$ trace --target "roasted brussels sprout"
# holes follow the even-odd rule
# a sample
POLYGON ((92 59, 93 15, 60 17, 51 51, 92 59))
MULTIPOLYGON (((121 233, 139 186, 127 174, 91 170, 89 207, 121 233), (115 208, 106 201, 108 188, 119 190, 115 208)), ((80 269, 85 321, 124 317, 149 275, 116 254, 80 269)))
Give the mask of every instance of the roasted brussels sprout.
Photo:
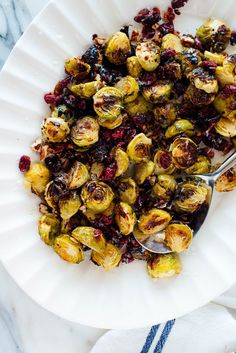
POLYGON ((161 254, 153 256, 148 262, 147 265, 147 270, 149 275, 153 278, 160 278, 171 277, 181 272, 182 268, 180 260, 177 254, 173 253, 169 253, 171 254, 161 254))
POLYGON ((68 174, 68 183, 69 189, 76 189, 80 187, 88 181, 90 177, 87 167, 82 163, 78 161, 76 161, 72 167, 68 174))
POLYGON ((176 53, 181 53, 183 50, 184 49, 181 43, 181 42, 180 38, 176 35, 171 33, 167 33, 169 34, 164 35, 162 39, 162 49, 174 49, 176 53))
POLYGON ((63 220, 71 219, 70 218, 77 213, 80 208, 81 204, 81 200, 79 196, 76 192, 74 192, 68 197, 59 200, 58 207, 59 205, 60 215, 63 220))
POLYGON ((180 169, 184 169, 189 167, 193 165, 197 160, 198 153, 197 150, 197 146, 191 139, 187 138, 176 138, 171 146, 171 150, 173 162, 176 167, 180 169))
POLYGON ((105 271, 109 271, 118 266, 121 260, 121 253, 119 249, 119 248, 112 244, 108 243, 103 253, 98 253, 94 251, 92 251, 91 258, 94 263, 99 266, 101 266, 103 267, 105 271))
POLYGON ((153 186, 152 193, 157 197, 167 201, 170 200, 171 197, 176 189, 177 183, 175 179, 172 175, 164 174, 159 174, 157 178, 157 183, 153 186))
POLYGON ((116 205, 115 212, 115 220, 118 226, 121 233, 125 235, 129 235, 133 231, 135 223, 136 223, 136 218, 135 213, 134 213, 132 208, 129 204, 122 202, 120 202, 120 203, 116 205))
POLYGON ((232 119, 224 117, 221 117, 217 122, 215 126, 215 130, 221 135, 227 137, 232 137, 236 136, 236 118, 232 119))
POLYGON ((214 76, 207 71, 202 68, 203 67, 199 67, 195 69, 189 74, 190 81, 194 84, 196 88, 202 90, 207 93, 217 93, 218 91, 218 83, 214 76))
POLYGON ((91 69, 90 65, 86 63, 78 57, 73 57, 71 58, 65 62, 65 71, 72 76, 77 78, 82 79, 86 77, 89 73, 91 69))
POLYGON ((125 33, 121 32, 118 32, 112 36, 108 41, 106 44, 105 49, 105 55, 109 61, 113 64, 118 65, 124 64, 131 51, 131 47, 129 39, 125 33))
POLYGON ((167 103, 167 104, 160 106, 155 107, 155 109, 153 110, 155 118, 155 120, 159 123, 161 127, 165 128, 171 125, 176 119, 176 110, 175 106, 171 103, 167 103))
POLYGON ((171 215, 166 211, 159 209, 153 208, 145 213, 140 217, 138 222, 138 226, 141 232, 145 234, 153 234, 162 230, 165 229, 171 220, 171 215))
POLYGON ((146 162, 145 162, 138 164, 135 165, 135 171, 134 175, 135 180, 139 186, 140 185, 143 184, 146 179, 147 178, 154 172, 155 166, 154 162, 150 161, 146 162))
POLYGON ((40 217, 38 223, 38 231, 41 238, 47 245, 51 245, 54 243, 55 237, 59 234, 60 230, 60 223, 58 219, 52 214, 48 213, 49 214, 45 214, 40 217))
POLYGON ((113 130, 111 129, 114 129, 122 124, 123 120, 123 116, 121 115, 120 114, 117 118, 110 120, 105 119, 100 117, 98 117, 98 122, 100 126, 113 130))
POLYGON ((139 95, 135 100, 130 103, 126 104, 125 104, 124 108, 127 113, 131 116, 133 116, 137 114, 144 114, 151 110, 152 110, 153 105, 149 102, 141 95, 139 95))
POLYGON ((72 140, 77 146, 82 147, 86 147, 90 146, 98 141, 99 137, 99 125, 96 119, 95 119, 91 117, 87 116, 80 119, 78 120, 76 124, 71 130, 71 138, 72 140))
POLYGON ((181 65, 182 70, 186 77, 187 76, 188 78, 189 73, 197 67, 202 60, 201 59, 201 53, 197 50, 192 48, 191 48, 184 49, 184 50, 179 58, 181 65))
POLYGON ((146 100, 152 103, 164 103, 168 101, 172 88, 173 84, 168 81, 158 81, 158 83, 152 86, 145 87, 143 90, 143 95, 146 100))
POLYGON ((176 135, 184 133, 186 135, 190 136, 194 134, 194 127, 192 123, 188 120, 184 119, 180 119, 180 120, 175 121, 173 125, 169 126, 165 133, 165 137, 169 139, 176 135))
POLYGON ((139 86, 136 80, 131 76, 128 76, 124 77, 116 83, 115 87, 122 93, 124 101, 124 103, 129 103, 133 101, 138 97, 139 91, 139 86))
POLYGON ((29 170, 24 174, 26 187, 27 186, 29 186, 38 195, 43 193, 50 179, 50 173, 48 169, 44 164, 38 163, 32 163, 29 170))
POLYGON ((125 178, 127 179, 122 179, 118 185, 118 187, 117 192, 121 201, 127 203, 131 205, 135 203, 139 194, 139 190, 137 185, 133 179, 131 178, 125 178))
POLYGON ((79 226, 72 231, 72 237, 84 245, 101 254, 103 253, 105 249, 106 243, 105 239, 101 230, 91 227, 83 226, 79 226))
POLYGON ((45 139, 50 142, 63 142, 67 137, 70 132, 70 129, 67 122, 61 118, 56 118, 50 117, 45 119, 42 125, 42 134, 45 139))
POLYGON ((232 107, 234 109, 236 106, 236 100, 234 95, 230 95, 229 97, 224 97, 224 95, 220 92, 216 97, 213 103, 214 106, 217 111, 221 114, 227 118, 232 111, 232 107))
POLYGON ((91 180, 95 180, 100 178, 104 169, 105 168, 103 163, 98 162, 94 162, 91 166, 90 172, 90 176, 91 180))
POLYGON ((136 55, 142 68, 147 71, 153 71, 159 66, 160 62, 160 49, 156 44, 155 42, 149 40, 141 43, 137 45, 136 50, 136 55))
POLYGON ((196 183, 189 181, 187 181, 180 184, 177 189, 174 202, 175 209, 180 212, 189 213, 193 213, 197 211, 206 201, 208 196, 208 190, 206 185, 200 184, 196 182, 196 183))
POLYGON ((155 154, 154 158, 155 170, 155 174, 172 174, 175 170, 176 169, 172 159, 171 153, 165 150, 158 150, 155 154))
POLYGON ((226 56, 226 54, 218 53, 213 53, 209 51, 205 51, 204 53, 204 57, 208 59, 208 60, 212 60, 216 62, 218 65, 222 65, 224 60, 226 56))
POLYGON ((84 260, 84 255, 82 247, 75 239, 66 234, 61 234, 63 235, 58 236, 55 240, 53 247, 56 253, 64 260, 71 263, 79 263, 84 260))
POLYGON ((126 62, 127 68, 129 75, 135 78, 137 78, 141 72, 142 71, 142 67, 139 62, 138 58, 135 56, 131 56, 133 57, 129 57, 126 62))
POLYGON ((188 248, 192 241, 193 236, 193 232, 192 231, 187 225, 178 223, 171 223, 173 224, 169 224, 165 230, 165 242, 170 249, 174 252, 180 253, 188 248))
POLYGON ((98 91, 94 96, 93 98, 94 102, 94 109, 98 116, 104 119, 109 120, 113 120, 118 117, 121 113, 121 110, 123 106, 123 96, 121 91, 114 87, 104 87, 98 91))
POLYGON ((197 157, 197 161, 190 167, 186 169, 185 170, 186 173, 191 175, 198 174, 205 174, 209 173, 211 169, 211 165, 210 160, 205 156, 201 155, 197 157))
POLYGON ((110 186, 102 182, 96 181, 91 181, 89 182, 83 186, 82 190, 81 195, 82 200, 87 208, 93 211, 98 213, 102 212, 108 208, 112 201, 114 197, 114 194, 110 186))
POLYGON ((228 192, 234 190, 236 187, 236 170, 232 168, 218 178, 215 183, 215 187, 218 192, 228 192))
POLYGON ((236 61, 235 56, 228 56, 230 57, 226 57, 223 61, 223 66, 217 66, 215 71, 215 75, 221 86, 229 85, 232 84, 236 84, 236 77, 235 72, 236 74, 236 61))
POLYGON ((69 87, 72 92, 78 96, 84 98, 90 98, 96 94, 96 92, 100 90, 104 85, 101 81, 91 81, 93 82, 89 82, 77 84, 73 84, 69 87))
POLYGON ((224 23, 219 20, 213 19, 208 19, 197 31, 197 36, 200 41, 205 49, 214 52, 220 52, 224 51, 229 43, 229 42, 231 35, 231 30, 224 23))
POLYGON ((129 142, 127 149, 127 153, 130 159, 135 161, 137 163, 145 162, 149 160, 150 156, 150 149, 152 144, 152 140, 144 135, 145 134, 141 133, 137 135, 129 142))
POLYGON ((117 169, 115 176, 115 177, 119 177, 120 176, 127 171, 127 170, 129 166, 129 159, 127 153, 119 147, 112 149, 112 155, 116 163, 117 169))

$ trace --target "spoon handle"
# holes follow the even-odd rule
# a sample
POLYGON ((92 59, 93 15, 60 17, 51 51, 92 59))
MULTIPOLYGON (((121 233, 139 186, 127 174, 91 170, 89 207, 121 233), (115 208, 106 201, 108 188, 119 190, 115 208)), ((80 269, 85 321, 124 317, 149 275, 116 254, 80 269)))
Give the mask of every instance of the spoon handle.
POLYGON ((218 178, 219 176, 235 165, 236 165, 236 151, 230 155, 215 171, 209 174, 209 176, 214 177, 214 179, 218 178))

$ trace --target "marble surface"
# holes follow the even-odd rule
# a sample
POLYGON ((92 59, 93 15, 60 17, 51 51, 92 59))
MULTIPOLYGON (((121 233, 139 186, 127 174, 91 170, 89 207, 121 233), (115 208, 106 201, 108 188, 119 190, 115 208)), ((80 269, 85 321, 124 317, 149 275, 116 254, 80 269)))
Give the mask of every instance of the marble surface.
MULTIPOLYGON (((104 331, 70 323, 59 318, 41 308, 23 293, 17 286, 7 273, 0 263, 0 353, 50 353, 54 352, 61 353, 87 353, 104 331)), ((24 31, 32 19, 49 0, 0 0, 0 66, 1 68, 15 43, 24 31)))

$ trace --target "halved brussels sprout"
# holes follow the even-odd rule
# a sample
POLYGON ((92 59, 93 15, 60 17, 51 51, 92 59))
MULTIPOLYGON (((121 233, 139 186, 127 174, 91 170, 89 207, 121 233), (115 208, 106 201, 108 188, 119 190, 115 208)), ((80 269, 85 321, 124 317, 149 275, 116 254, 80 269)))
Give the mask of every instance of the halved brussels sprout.
POLYGON ((215 183, 215 187, 218 192, 228 192, 234 190, 236 187, 236 170, 232 168, 219 177, 217 179, 215 183))
POLYGON ((169 34, 164 35, 162 39, 162 49, 174 49, 176 53, 181 53, 183 50, 184 49, 181 43, 181 42, 180 38, 176 35, 171 33, 167 33, 169 34))
POLYGON ((138 58, 136 56, 132 56, 127 59, 126 64, 129 75, 135 78, 137 78, 141 72, 142 71, 142 67, 139 62, 138 58))
POLYGON ((192 231, 187 225, 178 223, 172 223, 174 224, 169 224, 165 230, 165 242, 170 249, 174 252, 180 253, 188 248, 192 241, 193 236, 193 232, 192 231))
POLYGON ((153 256, 149 261, 148 259, 147 268, 148 274, 153 278, 160 278, 171 277, 175 275, 180 273, 182 269, 182 267, 179 256, 178 255, 174 253, 169 253, 171 254, 161 254, 153 256))
POLYGON ((167 103, 167 104, 160 106, 155 107, 154 110, 153 110, 156 121, 160 124, 161 127, 165 128, 171 125, 175 120, 177 115, 175 106, 171 103, 167 103))
POLYGON ((119 147, 112 149, 112 155, 116 163, 117 169, 115 176, 115 177, 119 177, 120 176, 127 171, 127 170, 129 166, 129 159, 127 153, 119 147))
POLYGON ((152 110, 153 106, 151 103, 146 100, 145 99, 142 95, 139 95, 135 100, 127 104, 125 104, 124 108, 127 113, 131 116, 133 116, 137 114, 144 114, 151 110, 152 110))
POLYGON ((82 247, 77 241, 68 235, 67 234, 63 234, 59 236, 55 239, 55 241, 53 247, 56 253, 64 260, 71 263, 79 263, 84 260, 84 255, 82 247))
POLYGON ((96 119, 93 118, 89 116, 87 116, 80 119, 78 120, 76 124, 71 130, 71 138, 74 143, 78 146, 81 147, 85 147, 90 146, 98 141, 99 137, 99 125, 96 119))
POLYGON ((225 50, 229 43, 231 35, 231 31, 222 21, 215 19, 208 19, 197 31, 196 35, 204 47, 206 49, 213 52, 221 52, 225 50))
POLYGON ((215 126, 215 130, 221 135, 227 137, 232 137, 236 136, 236 118, 232 119, 230 119, 225 117, 221 117, 217 122, 215 126))
POLYGON ((25 181, 25 185, 31 187, 32 190, 37 194, 41 194, 44 192, 47 185, 50 179, 50 174, 49 170, 44 164, 38 163, 31 163, 30 168, 24 175, 25 181))
POLYGON ((64 67, 65 65, 65 71, 72 76, 77 78, 82 79, 86 77, 89 73, 91 69, 90 65, 86 63, 78 57, 72 57, 66 61, 64 67))
POLYGON ((108 208, 112 201, 114 197, 114 194, 110 186, 102 182, 96 181, 90 181, 84 185, 82 189, 81 196, 82 200, 87 208, 97 213, 102 212, 108 208))
POLYGON ((213 93, 208 93, 201 89, 196 88, 195 85, 190 84, 188 88, 187 89, 186 93, 185 93, 187 98, 195 105, 200 107, 203 106, 209 105, 213 102, 215 98, 215 94, 213 93))
POLYGON ((105 271, 109 271, 118 266, 121 260, 121 253, 119 249, 119 248, 112 244, 108 243, 106 246, 105 250, 104 252, 100 254, 94 251, 92 251, 91 258, 93 262, 99 266, 101 266, 103 267, 105 271))
POLYGON ((81 200, 79 196, 76 192, 73 192, 70 196, 59 200, 59 205, 58 203, 61 218, 64 220, 70 219, 71 217, 77 213, 80 208, 81 204, 81 200))
POLYGON ((159 66, 160 62, 160 49, 156 44, 155 42, 148 40, 137 45, 136 50, 136 55, 142 68, 147 71, 153 71, 159 66))
POLYGON ((232 84, 236 84, 235 65, 235 59, 233 60, 232 61, 230 56, 228 57, 226 57, 223 62, 223 66, 217 66, 215 71, 215 75, 221 86, 229 85, 232 84))
POLYGON ((185 48, 180 57, 179 58, 181 65, 182 70, 184 74, 188 77, 189 73, 193 70, 199 65, 202 60, 201 57, 202 57, 201 52, 195 49, 191 48, 185 48))
POLYGON ((92 163, 90 171, 90 176, 91 180, 101 179, 100 178, 104 170, 104 168, 105 168, 103 163, 97 162, 93 162, 95 163, 92 163))
POLYGON ((213 53, 209 51, 204 51, 204 57, 208 59, 208 60, 212 60, 216 62, 218 65, 222 65, 224 60, 226 56, 226 54, 214 53, 213 53))
POLYGON ((197 161, 190 167, 184 170, 188 174, 205 174, 209 173, 211 169, 211 165, 210 161, 206 156, 200 155, 199 157, 198 155, 197 161))
POLYGON ((112 119, 108 120, 100 117, 98 117, 98 122, 100 126, 113 130, 111 129, 114 129, 122 124, 123 120, 123 116, 121 113, 117 118, 110 120, 112 119))
POLYGON ((41 238, 44 242, 44 243, 48 245, 52 245, 54 243, 55 237, 59 234, 60 230, 60 224, 59 220, 55 217, 55 215, 48 213, 49 214, 45 214, 40 217, 38 223, 38 231, 41 238))
POLYGON ((125 63, 127 58, 130 54, 131 50, 131 47, 129 39, 125 33, 121 32, 117 32, 110 38, 106 44, 105 49, 105 55, 110 62, 116 65, 120 65, 125 63))
POLYGON ((90 177, 87 167, 82 163, 78 161, 76 161, 70 170, 68 174, 68 183, 69 189, 76 189, 80 187, 88 181, 90 177))
POLYGON ((120 200, 131 205, 135 203, 139 194, 139 190, 137 185, 133 179, 131 178, 125 178, 127 179, 122 179, 118 185, 118 189, 117 190, 120 200))
POLYGON ((44 193, 44 198, 47 203, 51 208, 56 209, 56 208, 58 201, 66 195, 68 195, 67 180, 67 174, 63 174, 60 176, 55 180, 50 181, 46 186, 44 193))
POLYGON ((138 164, 135 165, 135 170, 134 175, 135 180, 139 186, 140 185, 143 184, 146 179, 147 178, 154 172, 155 166, 154 162, 150 161, 146 162, 145 162, 138 164))
POLYGON ((82 206, 82 211, 85 216, 86 216, 89 221, 93 221, 97 219, 103 215, 107 216, 108 217, 113 217, 115 208, 115 203, 112 201, 108 208, 102 212, 98 213, 99 212, 92 211, 88 209, 84 209, 82 206))
POLYGON ((155 196, 164 200, 170 200, 171 197, 176 189, 177 183, 175 179, 172 175, 164 174, 159 174, 157 178, 157 182, 153 187, 152 192, 155 196))
POLYGON ((50 117, 45 119, 42 125, 42 134, 45 139, 50 142, 62 142, 66 139, 70 132, 70 130, 69 126, 67 122, 61 118, 56 118, 50 117))
POLYGON ((201 67, 199 67, 195 69, 189 74, 190 81, 194 84, 196 88, 204 91, 209 94, 210 93, 217 93, 219 88, 218 86, 218 82, 217 81, 213 75, 209 73, 201 67))
POLYGON ((164 103, 168 101, 169 99, 173 84, 171 82, 167 81, 158 81, 158 83, 152 86, 145 87, 143 90, 143 95, 146 100, 152 103, 164 103))
POLYGON ((176 168, 173 162, 171 153, 165 150, 158 150, 155 154, 154 158, 155 170, 155 174, 172 174, 175 170, 176 168))
POLYGON ((217 111, 224 116, 228 117, 229 113, 233 111, 232 108, 236 107, 236 100, 234 95, 233 94, 226 98, 221 92, 216 96, 216 97, 213 103, 214 106, 217 111))
POLYGON ((127 76, 125 77, 124 77, 116 83, 115 87, 123 94, 124 103, 129 103, 133 101, 138 97, 139 91, 139 86, 136 80, 131 76, 127 76))
POLYGON ((102 232, 101 230, 91 227, 83 226, 79 226, 72 231, 72 237, 84 245, 101 254, 104 252, 106 246, 106 242, 102 232))
POLYGON ((116 205, 115 212, 115 220, 118 226, 121 233, 125 235, 128 235, 133 232, 134 226, 136 222, 136 217, 134 212, 132 208, 129 204, 122 202, 120 202, 120 203, 116 205))
POLYGON ((193 133, 194 135, 194 127, 192 123, 188 120, 184 119, 181 119, 176 121, 175 120, 174 124, 168 127, 165 133, 165 137, 168 138, 172 138, 172 137, 182 133, 186 133, 184 134, 191 136, 193 133))
POLYGON ((121 91, 114 87, 104 87, 98 91, 94 96, 93 98, 94 102, 94 109, 98 116, 104 119, 109 120, 113 120, 118 117, 121 113, 121 109, 123 108, 123 96, 121 91))
POLYGON ((175 209, 180 212, 190 213, 194 213, 195 212, 206 202, 208 195, 208 190, 206 186, 202 184, 195 183, 190 181, 187 181, 180 184, 176 192, 174 203, 175 209))
POLYGON ((104 85, 101 81, 91 81, 93 82, 89 82, 77 84, 73 84, 69 86, 69 89, 75 94, 80 97, 85 98, 90 98, 96 94, 96 92, 100 90, 104 85))
POLYGON ((171 220, 171 215, 166 211, 159 209, 154 208, 146 212, 140 217, 138 222, 138 226, 141 232, 145 234, 153 234, 162 230, 165 229, 171 220))
POLYGON ((189 167, 193 165, 197 160, 198 153, 197 150, 197 146, 191 139, 187 138, 176 138, 171 146, 171 150, 173 162, 177 168, 182 169, 188 168, 189 167))
POLYGON ((137 135, 129 142, 127 149, 127 153, 130 159, 135 161, 137 163, 145 162, 149 160, 150 156, 150 149, 153 141, 142 133, 141 133, 137 135))

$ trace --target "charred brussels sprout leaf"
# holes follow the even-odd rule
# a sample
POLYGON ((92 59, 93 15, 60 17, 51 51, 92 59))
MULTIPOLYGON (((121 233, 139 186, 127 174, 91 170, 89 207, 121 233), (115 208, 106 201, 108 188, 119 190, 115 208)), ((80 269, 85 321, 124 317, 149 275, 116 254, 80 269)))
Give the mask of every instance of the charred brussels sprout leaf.
POLYGON ((93 262, 97 265, 103 267, 105 271, 109 271, 118 266, 121 260, 121 253, 118 247, 108 243, 103 253, 99 253, 95 251, 92 251, 91 257, 93 262))
POLYGON ((228 192, 234 190, 236 187, 236 171, 232 168, 218 178, 216 181, 215 186, 217 191, 220 192, 228 192))
POLYGON ((53 247, 56 253, 64 260, 71 263, 79 263, 84 260, 84 255, 82 247, 77 241, 68 235, 67 234, 63 234, 59 236, 55 239, 55 241, 53 247))
POLYGON ((38 224, 38 228, 39 234, 44 243, 48 245, 52 245, 54 243, 55 237, 59 234, 60 228, 60 223, 58 219, 52 214, 48 214, 50 213, 43 215, 39 218, 38 224))
POLYGON ((153 278, 160 278, 171 277, 175 275, 180 273, 182 268, 180 260, 177 254, 173 253, 169 254, 160 255, 162 254, 160 254, 153 257, 148 261, 147 268, 148 274, 153 278))
POLYGON ((72 237, 84 245, 101 254, 104 252, 106 244, 105 239, 102 232, 99 230, 92 227, 84 226, 79 226, 72 231, 72 237))

